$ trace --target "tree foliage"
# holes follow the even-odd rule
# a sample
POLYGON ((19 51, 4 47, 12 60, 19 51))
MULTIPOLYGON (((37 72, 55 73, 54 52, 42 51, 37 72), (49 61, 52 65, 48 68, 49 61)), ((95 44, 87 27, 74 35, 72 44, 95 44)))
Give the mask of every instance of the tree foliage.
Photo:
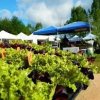
POLYGON ((39 22, 35 25, 34 29, 35 31, 42 28, 42 26, 43 28, 42 23, 39 22))
POLYGON ((27 27, 31 33, 34 32, 34 26, 30 24, 28 24, 27 27))
POLYGON ((0 31, 4 30, 10 32, 11 28, 11 23, 9 19, 5 18, 5 19, 0 20, 0 31))
POLYGON ((40 29, 44 27, 43 26, 42 23, 39 22, 37 23, 33 26, 34 25, 28 24, 27 26, 31 33, 34 33, 32 32, 36 31, 40 29))
POLYGON ((19 17, 13 16, 12 19, 6 19, 8 18, 2 19, 0 21, 0 31, 4 30, 15 35, 20 34, 18 33, 22 32, 28 35, 35 31, 36 30, 40 29, 41 27, 42 29, 42 23, 36 23, 36 25, 34 26, 30 24, 29 24, 26 26, 22 21, 17 18, 19 17))
POLYGON ((14 17, 11 19, 11 23, 12 29, 11 30, 12 32, 10 33, 17 34, 21 32, 26 33, 24 34, 29 34, 30 33, 28 28, 16 17, 14 17))
POLYGON ((70 20, 67 21, 66 24, 69 23, 77 21, 86 21, 84 22, 88 21, 87 13, 86 13, 85 9, 80 6, 76 7, 73 7, 71 11, 71 16, 70 20))
POLYGON ((10 20, 6 18, 1 20, 0 21, 0 31, 3 30, 7 31, 8 32, 16 35, 20 33, 21 32, 25 33, 26 34, 30 34, 30 31, 28 27, 23 24, 25 23, 22 23, 22 21, 18 19, 18 18, 14 16, 14 18, 13 16, 11 20, 10 20))
POLYGON ((93 0, 93 2, 91 8, 91 14, 90 12, 92 19, 93 17, 93 23, 92 21, 93 27, 93 33, 96 34, 100 39, 100 0, 93 0))
POLYGON ((93 0, 93 2, 91 8, 91 14, 93 18, 95 21, 99 19, 100 11, 100 0, 93 0))

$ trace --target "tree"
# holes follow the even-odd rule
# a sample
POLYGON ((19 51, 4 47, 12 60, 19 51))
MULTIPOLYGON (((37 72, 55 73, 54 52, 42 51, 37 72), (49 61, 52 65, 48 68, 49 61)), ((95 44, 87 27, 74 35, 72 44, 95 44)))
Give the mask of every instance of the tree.
POLYGON ((73 7, 71 11, 71 16, 70 20, 69 20, 64 24, 66 24, 77 21, 83 21, 87 22, 88 21, 88 17, 86 12, 85 9, 80 6, 76 7, 73 7))
MULTIPOLYGON (((67 21, 66 21, 65 25, 73 22, 80 21, 88 22, 88 16, 86 10, 80 6, 76 7, 73 7, 71 11, 71 18, 67 21)), ((83 35, 83 32, 78 32, 78 35, 83 37, 86 33, 85 31, 83 35)), ((75 33, 74 32, 74 34, 75 34, 75 33)))
POLYGON ((29 24, 28 23, 27 28, 31 31, 29 32, 33 33, 35 29, 33 25, 29 24))
POLYGON ((95 34, 99 37, 97 38, 100 38, 100 0, 93 0, 93 2, 91 8, 91 13, 90 14, 93 19, 93 24, 92 22, 93 26, 93 30, 92 30, 94 34, 95 34))
POLYGON ((29 27, 25 26, 22 22, 23 21, 21 21, 16 17, 14 15, 14 18, 13 16, 11 20, 6 18, 5 19, 1 19, 0 22, 0 31, 3 30, 4 30, 15 35, 20 34, 18 33, 22 32, 28 35, 31 34, 31 30, 30 32, 29 27))
POLYGON ((15 17, 12 17, 11 21, 12 29, 12 33, 16 35, 20 33, 20 31, 21 33, 24 27, 24 25, 17 17, 13 16, 15 17))
POLYGON ((34 28, 34 32, 35 31, 42 28, 43 27, 42 23, 39 22, 38 24, 37 22, 34 28))
POLYGON ((20 33, 21 32, 22 32, 28 35, 29 33, 30 35, 30 31, 29 28, 22 23, 22 21, 20 21, 15 15, 14 18, 13 16, 11 20, 12 32, 10 32, 16 35, 20 33))
POLYGON ((100 0, 93 0, 93 2, 91 8, 91 14, 93 18, 95 21, 99 19, 100 13, 100 0), (98 12, 99 12, 99 13, 98 14, 98 12))
POLYGON ((8 32, 11 32, 11 23, 9 19, 5 18, 5 19, 0 20, 0 31, 4 30, 8 32))

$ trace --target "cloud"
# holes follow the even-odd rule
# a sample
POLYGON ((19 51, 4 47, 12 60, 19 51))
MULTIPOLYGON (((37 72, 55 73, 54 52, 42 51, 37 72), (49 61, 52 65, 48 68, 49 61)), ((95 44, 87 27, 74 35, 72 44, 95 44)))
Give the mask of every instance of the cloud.
POLYGON ((84 0, 86 1, 82 0, 16 0, 17 6, 17 10, 11 13, 9 10, 5 9, 1 10, 0 13, 0 17, 5 18, 5 17, 10 18, 13 16, 16 16, 23 20, 27 20, 28 22, 35 23, 40 22, 45 25, 49 26, 50 25, 54 25, 59 26, 63 24, 70 18, 71 14, 71 10, 74 5, 76 7, 80 5, 86 9, 90 8, 91 4, 92 4, 93 0, 84 0))
POLYGON ((9 20, 12 16, 12 13, 10 11, 6 9, 2 9, 1 11, 0 9, 0 18, 3 18, 1 19, 5 18, 9 18, 9 20))
POLYGON ((16 0, 18 8, 19 9, 24 10, 31 6, 31 4, 32 4, 38 0, 16 0))
POLYGON ((92 5, 93 0, 85 0, 87 1, 81 0, 77 0, 77 2, 75 4, 76 8, 77 6, 81 6, 87 10, 91 8, 91 3, 92 5))
POLYGON ((29 21, 37 23, 37 22, 41 22, 45 25, 59 25, 63 23, 68 19, 70 18, 71 9, 73 6, 73 0, 42 0, 44 1, 40 0, 17 0, 19 10, 21 11, 19 12, 24 12, 23 17, 27 18, 29 21))
POLYGON ((26 17, 24 17, 24 12, 21 10, 17 10, 19 11, 14 11, 13 14, 13 16, 15 16, 22 19, 26 17))
POLYGON ((41 22, 45 24, 53 24, 53 23, 57 21, 55 20, 54 22, 53 19, 55 14, 54 14, 53 10, 51 10, 44 4, 46 3, 41 3, 37 4, 33 4, 28 10, 27 8, 26 15, 28 19, 31 19, 31 21, 40 22, 41 22))

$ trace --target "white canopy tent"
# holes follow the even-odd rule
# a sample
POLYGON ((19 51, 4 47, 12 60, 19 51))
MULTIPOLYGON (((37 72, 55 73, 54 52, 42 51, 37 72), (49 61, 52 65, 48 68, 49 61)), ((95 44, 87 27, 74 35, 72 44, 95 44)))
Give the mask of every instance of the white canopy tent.
POLYGON ((36 36, 32 34, 27 37, 31 40, 32 40, 32 42, 37 44, 37 36, 36 36))
POLYGON ((49 41, 55 41, 55 37, 56 39, 55 35, 49 35, 48 38, 49 41))
POLYGON ((7 32, 3 30, 0 32, 0 37, 1 41, 3 39, 16 39, 18 38, 14 35, 7 32))
POLYGON ((29 39, 33 41, 33 43, 36 43, 37 45, 37 41, 40 40, 47 40, 49 37, 45 35, 36 35, 32 34, 28 36, 29 39))
POLYGON ((48 38, 49 41, 60 41, 60 39, 61 41, 60 36, 54 35, 49 35, 48 38))
POLYGON ((17 35, 17 39, 26 40, 31 40, 33 39, 29 38, 29 36, 25 35, 25 34, 21 32, 17 35))
POLYGON ((48 36, 44 35, 46 36, 42 35, 33 35, 39 40, 44 40, 48 39, 48 36))
POLYGON ((81 41, 83 39, 76 35, 74 36, 70 39, 68 40, 72 42, 78 41, 81 41))
POLYGON ((92 40, 96 39, 96 36, 90 33, 86 35, 83 39, 84 40, 91 40, 94 39, 92 40))

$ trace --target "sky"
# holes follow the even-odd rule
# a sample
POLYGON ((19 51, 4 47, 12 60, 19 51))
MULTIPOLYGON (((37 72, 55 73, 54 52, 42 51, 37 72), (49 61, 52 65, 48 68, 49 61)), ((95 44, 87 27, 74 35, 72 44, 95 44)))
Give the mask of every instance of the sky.
POLYGON ((71 11, 72 7, 82 6, 83 7, 87 10, 90 9, 91 5, 93 1, 94 0, 0 0, 0 18, 7 18, 11 19, 13 17, 11 16, 16 16, 26 24, 31 23, 31 24, 35 23, 40 22, 44 25, 48 26, 53 25, 59 26, 64 24, 66 21, 67 20, 71 17, 71 11))

